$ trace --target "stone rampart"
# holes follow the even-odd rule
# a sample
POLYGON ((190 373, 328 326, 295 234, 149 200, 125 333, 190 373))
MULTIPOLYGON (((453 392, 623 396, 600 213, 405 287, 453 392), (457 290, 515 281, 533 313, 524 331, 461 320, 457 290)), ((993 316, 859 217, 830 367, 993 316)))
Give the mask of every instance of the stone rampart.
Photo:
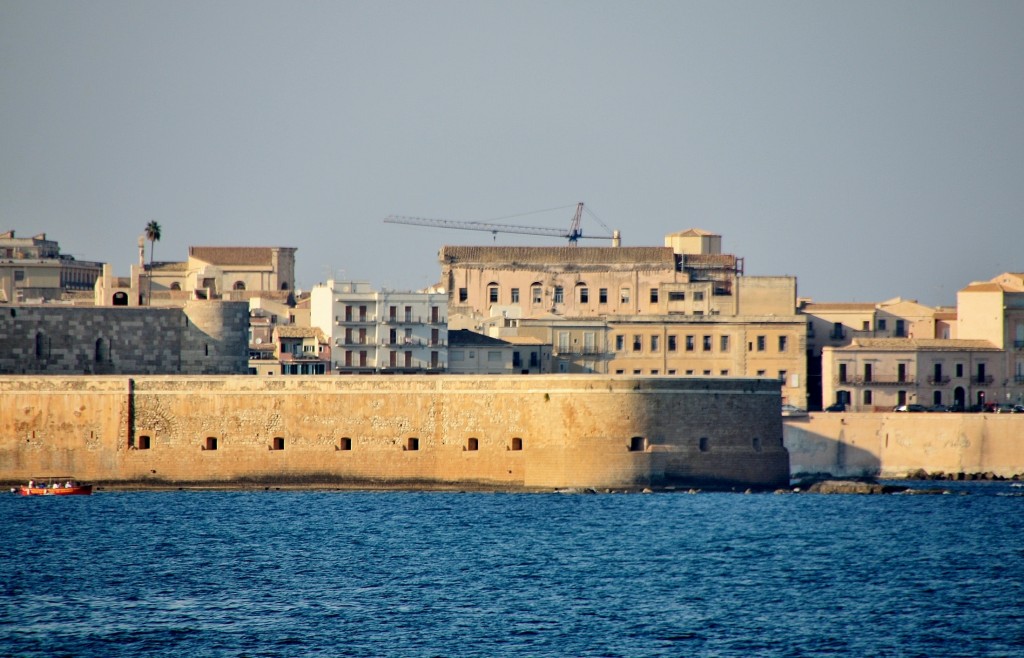
POLYGON ((556 375, 526 376, 272 377, 0 377, 0 480, 12 484, 35 476, 69 475, 106 484, 179 485, 206 484, 320 484, 344 486, 412 486, 474 485, 500 488, 631 487, 666 485, 777 486, 788 483, 788 456, 782 445, 779 384, 769 380, 650 378, 556 375))
POLYGON ((807 417, 786 419, 784 434, 794 476, 811 473, 826 473, 841 477, 865 476, 904 477, 912 471, 923 470, 929 473, 964 474, 990 473, 997 476, 1008 477, 1024 473, 1024 414, 934 413, 812 413, 807 417))
POLYGON ((0 311, 0 373, 62 375, 93 374, 245 374, 248 370, 248 303, 195 300, 186 303, 184 308, 117 307, 73 307, 53 305, 4 306, 0 311))

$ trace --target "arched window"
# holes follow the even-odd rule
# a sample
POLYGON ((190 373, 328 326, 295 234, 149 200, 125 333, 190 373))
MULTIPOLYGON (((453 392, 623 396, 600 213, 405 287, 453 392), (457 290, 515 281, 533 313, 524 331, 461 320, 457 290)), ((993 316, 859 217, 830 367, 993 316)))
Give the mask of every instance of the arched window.
POLYGON ((288 282, 282 282, 280 286, 281 291, 285 291, 289 290, 289 286, 288 282))
POLYGON ((583 305, 589 304, 589 289, 586 283, 581 282, 576 284, 575 289, 575 299, 578 304, 583 305))
POLYGON ((246 289, 245 284, 243 281, 236 281, 233 285, 233 290, 243 291, 246 289))
POLYGON ((495 304, 499 302, 499 292, 500 288, 498 283, 492 281, 487 284, 488 303, 495 304))
POLYGON ((128 306, 128 297, 127 293, 123 292, 115 292, 112 298, 112 306, 128 306))
POLYGON ((180 291, 181 287, 180 283, 176 282, 172 282, 170 286, 170 290, 175 291, 180 291))

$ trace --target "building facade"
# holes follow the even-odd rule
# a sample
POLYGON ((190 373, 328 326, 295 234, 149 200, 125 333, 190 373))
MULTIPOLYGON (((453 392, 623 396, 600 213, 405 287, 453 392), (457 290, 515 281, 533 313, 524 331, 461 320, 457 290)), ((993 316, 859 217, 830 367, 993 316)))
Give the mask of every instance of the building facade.
POLYGON ((375 290, 367 282, 329 282, 317 285, 311 290, 310 307, 311 324, 321 330, 328 339, 331 348, 332 372, 339 374, 403 373, 434 373, 444 371, 448 366, 447 295, 443 292, 402 292, 375 290))
POLYGON ((0 234, 0 303, 16 304, 60 301, 70 294, 91 291, 102 272, 102 264, 97 262, 79 261, 69 255, 61 254, 58 242, 47 239, 45 233, 28 238, 18 238, 12 230, 0 234))

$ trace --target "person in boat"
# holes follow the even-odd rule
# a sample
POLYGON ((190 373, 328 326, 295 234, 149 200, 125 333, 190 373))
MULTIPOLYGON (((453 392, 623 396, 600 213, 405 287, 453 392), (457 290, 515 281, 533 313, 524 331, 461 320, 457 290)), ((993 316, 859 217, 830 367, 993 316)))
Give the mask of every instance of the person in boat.
POLYGON ((65 483, 65 488, 72 488, 73 485, 71 481, 70 480, 65 483))
POLYGON ((31 480, 28 481, 28 488, 31 489, 33 488, 34 484, 34 480, 29 479, 31 480))

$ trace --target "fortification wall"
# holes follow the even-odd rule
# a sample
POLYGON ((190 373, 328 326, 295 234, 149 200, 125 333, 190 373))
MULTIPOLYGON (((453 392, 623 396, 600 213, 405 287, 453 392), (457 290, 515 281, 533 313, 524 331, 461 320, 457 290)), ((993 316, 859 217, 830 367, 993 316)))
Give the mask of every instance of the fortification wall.
POLYGON ((788 483, 788 457, 783 447, 778 382, 757 380, 699 380, 558 375, 532 376, 274 377, 0 377, 0 480, 10 483, 47 475, 68 475, 104 483, 195 484, 267 483, 408 486, 462 484, 515 488, 624 487, 674 484, 748 486, 776 486, 788 483))
POLYGON ((32 374, 63 375, 88 374, 246 374, 248 354, 248 304, 244 302, 194 301, 181 308, 115 307, 72 307, 37 305, 0 307, 0 374, 32 374))
POLYGON ((919 468, 932 473, 958 474, 987 473, 1007 477, 1024 473, 1024 414, 889 413, 812 413, 808 417, 786 419, 784 430, 785 444, 790 456, 792 474, 827 473, 842 477, 864 476, 903 477, 919 468))

